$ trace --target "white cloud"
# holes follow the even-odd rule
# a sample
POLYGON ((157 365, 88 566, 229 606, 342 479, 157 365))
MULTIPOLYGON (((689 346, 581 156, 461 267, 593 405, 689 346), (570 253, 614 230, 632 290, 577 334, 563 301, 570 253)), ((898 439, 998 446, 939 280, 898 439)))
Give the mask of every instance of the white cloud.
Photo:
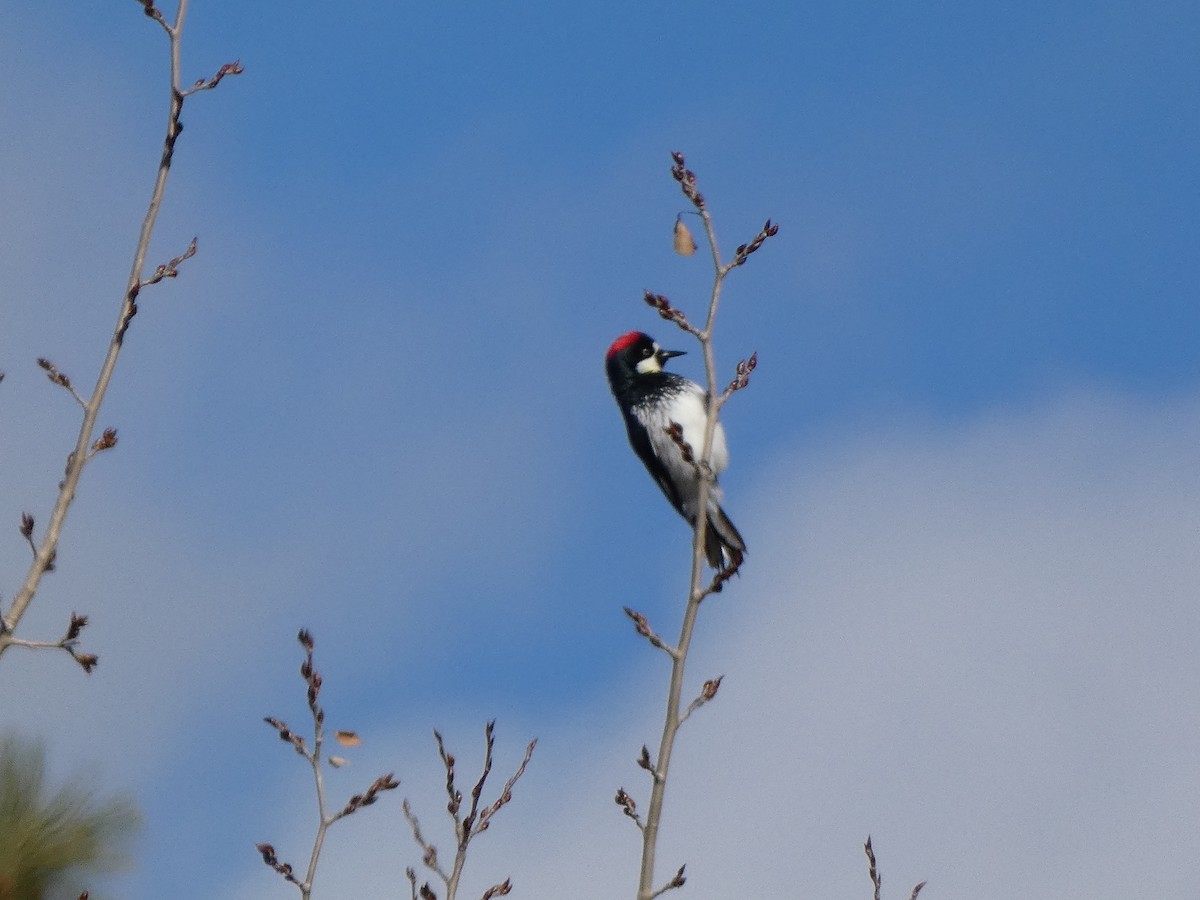
MULTIPOLYGON (((1194 399, 1148 405, 1077 391, 1037 410, 999 412, 967 426, 867 434, 815 456, 783 453, 746 522, 759 534, 745 578, 705 609, 690 680, 726 672, 721 696, 685 726, 672 775, 660 861, 662 879, 679 863, 688 863, 688 896, 868 896, 861 841, 873 833, 889 897, 905 896, 914 882, 929 879, 928 896, 1103 898, 1182 895, 1188 888, 1186 837, 1200 825, 1200 793, 1193 773, 1200 731, 1192 699, 1200 671, 1194 648, 1200 591, 1198 441, 1200 404, 1194 399)), ((618 784, 645 802, 648 785, 632 761, 643 740, 653 746, 665 667, 646 650, 645 663, 598 708, 576 711, 565 721, 528 724, 544 738, 526 782, 472 857, 469 874, 481 892, 491 874, 513 876, 520 897, 602 898, 633 894, 638 834, 611 802, 618 784)), ((343 836, 320 875, 329 897, 386 896, 397 858, 416 860, 397 811, 370 810, 372 838, 343 836)), ((436 760, 420 742, 401 775, 434 827, 441 827, 436 760)), ((248 871, 245 884, 229 896, 260 896, 271 873, 248 871)), ((505 726, 500 747, 512 761, 524 736, 505 726)), ((473 773, 476 746, 458 737, 462 773, 473 773)), ((471 736, 478 724, 464 717, 449 730, 471 736)))

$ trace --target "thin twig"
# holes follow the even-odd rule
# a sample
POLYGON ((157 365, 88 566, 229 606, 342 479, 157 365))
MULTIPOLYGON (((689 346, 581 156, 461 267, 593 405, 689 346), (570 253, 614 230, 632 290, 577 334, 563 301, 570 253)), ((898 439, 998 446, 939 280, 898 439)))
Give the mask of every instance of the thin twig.
POLYGON ((869 865, 869 876, 873 886, 873 900, 880 900, 881 892, 882 878, 878 871, 876 859, 873 850, 872 841, 870 836, 868 836, 864 845, 864 851, 867 857, 869 865))
MULTIPOLYGON (((17 640, 14 633, 34 597, 45 574, 52 571, 67 513, 75 497, 84 466, 100 451, 115 445, 115 430, 93 443, 97 419, 122 348, 125 334, 137 310, 136 299, 143 284, 142 275, 151 237, 162 204, 176 141, 182 129, 180 118, 184 95, 181 91, 181 38, 189 0, 179 0, 174 24, 169 24, 151 0, 138 0, 147 15, 161 25, 168 35, 170 47, 170 106, 163 150, 146 214, 141 227, 114 332, 90 398, 84 401, 67 379, 49 361, 39 360, 51 380, 67 389, 82 407, 83 416, 74 449, 69 456, 64 476, 43 537, 35 552, 23 583, 0 620, 0 657, 11 646, 41 647, 42 643, 17 640)), ((235 63, 222 68, 224 74, 239 74, 242 68, 235 63)), ((172 262, 176 264, 191 253, 186 253, 172 262)), ((190 250, 194 254, 194 240, 190 250)))
POLYGON ((625 614, 634 622, 635 628, 639 634, 646 638, 651 645, 666 652, 670 656, 675 657, 678 652, 675 648, 666 643, 651 627, 645 615, 628 607, 624 607, 625 614))
POLYGON ((36 641, 13 637, 11 641, 11 645, 36 650, 44 650, 61 649, 68 653, 72 658, 87 674, 91 673, 98 663, 98 657, 93 654, 80 652, 78 648, 78 636, 88 622, 87 617, 72 613, 69 622, 68 627, 63 636, 56 641, 36 641))
MULTIPOLYGON (((864 851, 868 860, 869 876, 873 886, 873 900, 881 900, 882 877, 879 871, 870 836, 868 836, 864 845, 864 851)), ((909 900, 916 900, 927 882, 923 881, 914 886, 910 894, 909 900)))

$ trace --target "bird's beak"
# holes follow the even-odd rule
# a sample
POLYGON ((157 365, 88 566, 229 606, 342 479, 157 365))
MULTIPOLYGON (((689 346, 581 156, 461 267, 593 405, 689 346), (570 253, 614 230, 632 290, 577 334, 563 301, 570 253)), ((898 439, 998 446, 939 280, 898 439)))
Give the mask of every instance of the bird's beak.
POLYGON ((686 355, 686 351, 668 350, 659 349, 658 355, 661 359, 665 360, 679 356, 686 355))

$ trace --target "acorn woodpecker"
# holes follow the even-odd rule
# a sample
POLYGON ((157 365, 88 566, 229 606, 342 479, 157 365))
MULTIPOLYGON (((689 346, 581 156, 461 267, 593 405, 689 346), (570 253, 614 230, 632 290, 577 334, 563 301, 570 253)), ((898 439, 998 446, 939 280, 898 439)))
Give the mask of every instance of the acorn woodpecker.
MULTIPOLYGON (((701 386, 681 376, 663 370, 666 361, 685 352, 663 350, 651 337, 635 330, 616 339, 606 353, 606 369, 610 387, 624 419, 630 444, 674 508, 695 528, 697 519, 700 479, 696 466, 703 448, 707 414, 707 393, 701 386), (674 422, 681 428, 680 439, 692 447, 696 462, 685 460, 681 447, 667 431, 674 422)), ((721 492, 714 479, 709 491, 705 553, 709 565, 716 570, 739 566, 746 551, 745 542, 720 506, 721 492)), ((712 438, 711 467, 714 477, 727 467, 728 455, 723 427, 717 422, 712 438)))

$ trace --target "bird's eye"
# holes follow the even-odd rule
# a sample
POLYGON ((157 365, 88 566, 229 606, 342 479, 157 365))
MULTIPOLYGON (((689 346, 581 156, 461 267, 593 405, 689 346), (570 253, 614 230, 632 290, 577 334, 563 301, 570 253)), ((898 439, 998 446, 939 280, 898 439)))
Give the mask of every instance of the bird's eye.
POLYGON ((642 356, 647 358, 653 355, 653 349, 649 347, 643 349, 642 356))

